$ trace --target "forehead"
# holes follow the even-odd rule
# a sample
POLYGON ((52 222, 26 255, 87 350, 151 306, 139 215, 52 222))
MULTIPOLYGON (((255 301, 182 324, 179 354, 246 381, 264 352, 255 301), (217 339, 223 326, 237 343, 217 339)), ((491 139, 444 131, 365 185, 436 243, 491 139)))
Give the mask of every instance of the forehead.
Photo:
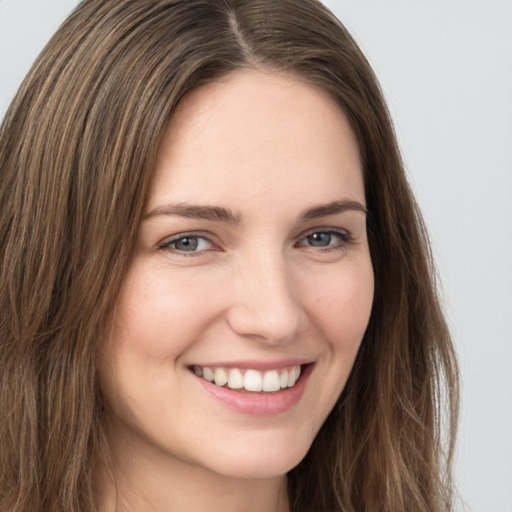
POLYGON ((361 165, 356 139, 344 114, 334 99, 324 91, 307 84, 290 75, 257 71, 239 71, 193 90, 183 99, 170 122, 161 146, 149 204, 170 195, 173 201, 188 201, 192 192, 196 199, 213 202, 219 194, 225 196, 227 191, 243 193, 247 200, 256 193, 266 195, 274 188, 288 190, 289 194, 320 191, 324 195, 329 189, 336 200, 342 192, 364 201, 361 165))

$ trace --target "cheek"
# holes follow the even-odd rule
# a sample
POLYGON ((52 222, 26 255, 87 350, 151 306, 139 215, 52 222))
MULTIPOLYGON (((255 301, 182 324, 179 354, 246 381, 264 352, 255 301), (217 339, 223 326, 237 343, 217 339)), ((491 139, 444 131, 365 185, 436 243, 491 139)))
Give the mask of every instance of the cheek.
POLYGON ((215 318, 215 287, 200 279, 201 286, 199 290, 197 283, 198 279, 190 279, 188 274, 168 276, 164 270, 154 269, 150 272, 138 273, 132 278, 128 278, 119 298, 116 310, 112 336, 116 346, 144 353, 151 358, 169 358, 170 353, 176 357, 194 341, 202 330, 215 318))
POLYGON ((329 342, 333 351, 357 351, 369 321, 372 307, 374 290, 374 278, 370 262, 354 269, 345 269, 339 273, 334 272, 323 280, 322 285, 316 295, 313 306, 317 325, 322 329, 324 336, 329 342))
POLYGON ((139 425, 140 418, 148 417, 157 419, 166 416, 176 404, 177 396, 171 391, 180 387, 177 371, 182 354, 200 338, 201 332, 215 315, 211 305, 215 302, 208 299, 208 293, 198 293, 198 285, 176 272, 170 279, 168 271, 160 266, 137 267, 137 260, 126 278, 116 305, 112 326, 99 360, 99 375, 102 392, 112 411, 127 423, 139 425))
POLYGON ((332 269, 327 274, 317 275, 315 286, 310 283, 306 286, 309 290, 308 315, 311 321, 310 326, 314 329, 312 338, 319 348, 319 367, 321 371, 316 377, 317 386, 314 390, 314 395, 311 400, 311 411, 317 411, 316 415, 310 414, 314 424, 312 431, 317 432, 331 411, 343 390, 351 371, 368 324, 373 302, 374 286, 373 272, 369 257, 351 265, 347 262, 332 269))
POLYGON ((163 269, 153 267, 150 271, 140 271, 136 268, 127 276, 116 305, 113 322, 99 359, 99 375, 101 388, 105 397, 113 409, 120 411, 127 408, 151 407, 151 402, 145 394, 149 388, 154 399, 170 395, 170 388, 177 385, 175 369, 179 367, 180 358, 184 352, 200 339, 210 323, 216 318, 215 301, 206 282, 201 279, 201 290, 198 289, 198 283, 175 274, 171 280, 163 269))

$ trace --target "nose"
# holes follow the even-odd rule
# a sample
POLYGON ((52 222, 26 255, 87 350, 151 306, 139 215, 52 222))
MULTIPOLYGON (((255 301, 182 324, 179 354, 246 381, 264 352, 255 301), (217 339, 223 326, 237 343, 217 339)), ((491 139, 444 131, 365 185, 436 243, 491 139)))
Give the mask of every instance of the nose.
POLYGON ((281 344, 292 340, 305 328, 307 317, 301 303, 297 279, 281 255, 267 254, 254 254, 240 262, 232 275, 232 289, 231 304, 227 313, 228 322, 233 331, 242 336, 257 338, 271 344, 281 344))

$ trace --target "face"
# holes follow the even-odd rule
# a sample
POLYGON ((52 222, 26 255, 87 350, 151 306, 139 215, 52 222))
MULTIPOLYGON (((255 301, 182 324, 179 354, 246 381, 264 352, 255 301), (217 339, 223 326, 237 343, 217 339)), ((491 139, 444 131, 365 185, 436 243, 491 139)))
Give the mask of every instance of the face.
POLYGON ((129 442, 130 452, 144 458, 149 453, 167 460, 170 464, 197 467, 214 474, 238 478, 262 478, 285 474, 302 459, 342 391, 349 375, 369 319, 374 283, 366 233, 365 198, 360 158, 355 138, 343 113, 328 95, 288 75, 243 71, 196 89, 182 101, 165 134, 136 249, 118 300, 110 336, 105 344, 100 363, 101 388, 110 409, 111 435, 129 442))

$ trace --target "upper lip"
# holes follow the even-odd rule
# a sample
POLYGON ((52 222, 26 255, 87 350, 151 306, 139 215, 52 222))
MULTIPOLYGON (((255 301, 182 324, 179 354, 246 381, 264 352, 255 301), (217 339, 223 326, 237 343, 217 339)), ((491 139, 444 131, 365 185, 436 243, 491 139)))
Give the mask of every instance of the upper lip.
POLYGON ((253 369, 261 371, 264 371, 283 368, 292 366, 296 366, 314 363, 314 360, 309 358, 291 358, 289 359, 283 359, 276 361, 248 360, 226 361, 219 361, 203 363, 195 363, 188 366, 210 367, 236 368, 243 369, 253 369))

